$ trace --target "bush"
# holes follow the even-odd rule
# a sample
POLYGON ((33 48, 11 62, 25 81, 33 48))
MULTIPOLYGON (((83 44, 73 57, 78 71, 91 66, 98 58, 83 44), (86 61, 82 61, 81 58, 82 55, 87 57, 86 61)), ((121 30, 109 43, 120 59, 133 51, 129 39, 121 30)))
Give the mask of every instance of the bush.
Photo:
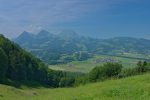
POLYGON ((126 77, 135 75, 142 74, 142 73, 150 71, 150 67, 148 63, 145 61, 144 62, 140 61, 136 64, 138 65, 134 68, 129 68, 122 70, 122 71, 119 76, 120 77, 126 77))
POLYGON ((144 62, 140 61, 137 63, 137 67, 136 68, 138 73, 142 73, 148 71, 148 69, 147 62, 145 60, 144 62))
POLYGON ((89 78, 88 75, 84 75, 84 76, 77 77, 76 76, 74 85, 76 86, 83 85, 89 82, 89 78))
POLYGON ((94 82, 96 82, 98 80, 103 80, 110 77, 114 77, 118 76, 122 69, 122 65, 117 63, 107 63, 102 66, 95 67, 91 72, 90 70, 89 77, 89 81, 94 82))
POLYGON ((137 68, 129 68, 122 70, 120 74, 119 75, 120 79, 121 77, 125 77, 132 76, 138 74, 137 70, 135 69, 137 68))
POLYGON ((62 87, 69 87, 74 85, 75 79, 70 77, 65 77, 61 78, 61 79, 59 83, 59 86, 62 87))

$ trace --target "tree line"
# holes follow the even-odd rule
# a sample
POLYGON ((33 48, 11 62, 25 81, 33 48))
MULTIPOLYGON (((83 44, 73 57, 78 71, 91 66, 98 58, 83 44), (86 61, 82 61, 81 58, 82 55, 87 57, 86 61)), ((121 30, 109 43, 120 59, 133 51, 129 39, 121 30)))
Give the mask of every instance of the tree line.
POLYGON ((118 63, 107 63, 103 65, 99 66, 98 66, 94 68, 86 75, 77 79, 76 84, 76 85, 89 83, 92 82, 103 81, 107 79, 116 78, 114 79, 118 78, 122 78, 131 76, 138 75, 148 72, 150 72, 150 63, 146 61, 140 61, 136 64, 138 65, 132 68, 123 68, 122 64, 118 63))

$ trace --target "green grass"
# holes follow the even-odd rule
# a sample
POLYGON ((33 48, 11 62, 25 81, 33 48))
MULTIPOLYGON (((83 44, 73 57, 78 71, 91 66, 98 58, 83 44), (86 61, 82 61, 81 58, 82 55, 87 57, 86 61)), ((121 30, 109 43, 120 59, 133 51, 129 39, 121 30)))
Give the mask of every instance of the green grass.
POLYGON ((130 54, 132 55, 127 54, 126 55, 120 56, 114 56, 102 55, 96 56, 92 58, 85 61, 74 61, 67 64, 53 65, 49 65, 49 68, 56 70, 61 70, 65 71, 78 72, 87 73, 93 68, 98 65, 101 65, 107 62, 96 62, 95 64, 95 61, 99 60, 112 59, 121 63, 122 65, 123 63, 124 68, 131 67, 135 67, 137 63, 139 60, 140 57, 141 59, 146 58, 146 59, 150 58, 149 56, 146 56, 138 54, 130 54))
POLYGON ((0 100, 150 100, 150 74, 147 73, 147 74, 130 77, 122 79, 114 80, 109 80, 102 82, 89 84, 82 86, 81 86, 74 88, 60 88, 54 89, 42 88, 34 88, 22 87, 22 89, 19 89, 12 87, 4 85, 0 85, 0 100))

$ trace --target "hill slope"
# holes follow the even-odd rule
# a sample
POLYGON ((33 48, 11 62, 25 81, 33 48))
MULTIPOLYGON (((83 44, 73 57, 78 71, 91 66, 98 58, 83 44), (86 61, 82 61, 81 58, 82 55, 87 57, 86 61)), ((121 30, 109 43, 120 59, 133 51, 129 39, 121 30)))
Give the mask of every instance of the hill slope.
POLYGON ((0 85, 0 100, 16 100, 16 98, 19 98, 19 100, 149 100, 150 98, 150 74, 143 74, 145 75, 140 75, 117 80, 110 80, 103 82, 95 83, 91 84, 87 84, 87 85, 74 88, 66 88, 50 89, 44 88, 34 89, 28 88, 18 89, 4 85, 0 85))
POLYGON ((20 47, 6 38, 4 36, 0 35, 0 83, 6 83, 7 80, 23 82, 21 81, 34 81, 44 83, 46 80, 47 82, 47 66, 46 66, 38 59, 34 57, 29 53, 20 48, 20 47))

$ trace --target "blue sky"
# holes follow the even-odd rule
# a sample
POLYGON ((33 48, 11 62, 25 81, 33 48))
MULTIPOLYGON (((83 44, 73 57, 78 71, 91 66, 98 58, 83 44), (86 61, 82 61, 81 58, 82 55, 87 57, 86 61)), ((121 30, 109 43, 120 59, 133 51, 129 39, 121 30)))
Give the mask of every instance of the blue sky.
POLYGON ((12 38, 18 36, 21 32, 25 30, 30 32, 35 33, 41 30, 41 29, 45 29, 53 33, 57 33, 61 31, 62 30, 73 30, 77 32, 79 34, 96 37, 102 38, 106 38, 118 36, 128 36, 137 37, 150 38, 150 1, 148 0, 0 0, 0 33, 2 33, 6 36, 12 38))

